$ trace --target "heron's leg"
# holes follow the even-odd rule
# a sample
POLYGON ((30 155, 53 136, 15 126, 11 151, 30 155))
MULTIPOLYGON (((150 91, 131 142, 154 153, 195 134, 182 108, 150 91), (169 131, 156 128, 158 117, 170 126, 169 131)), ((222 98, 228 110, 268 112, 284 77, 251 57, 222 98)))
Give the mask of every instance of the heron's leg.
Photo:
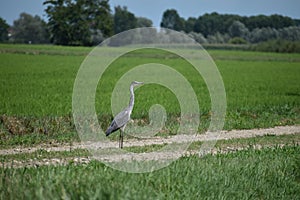
POLYGON ((120 129, 120 133, 119 142, 119 148, 123 148, 123 141, 124 131, 123 133, 122 129, 120 129))
POLYGON ((122 130, 120 128, 119 132, 120 130, 119 141, 119 148, 121 148, 121 142, 122 130))
POLYGON ((121 140, 121 148, 123 148, 123 141, 124 135, 124 131, 122 131, 121 140))

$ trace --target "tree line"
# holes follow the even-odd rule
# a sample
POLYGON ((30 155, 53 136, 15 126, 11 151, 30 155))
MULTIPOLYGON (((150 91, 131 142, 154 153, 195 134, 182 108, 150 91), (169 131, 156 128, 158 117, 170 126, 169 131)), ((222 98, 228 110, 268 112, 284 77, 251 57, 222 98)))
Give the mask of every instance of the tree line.
MULTIPOLYGON (((46 22, 38 16, 34 16, 24 13, 20 13, 20 18, 14 21, 11 27, 4 20, 0 18, 0 42, 27 43, 49 43, 61 45, 87 46, 96 45, 108 37, 126 30, 141 27, 151 27, 153 23, 150 19, 136 16, 124 7, 118 6, 114 7, 114 12, 110 9, 109 0, 55 0, 48 0, 43 3, 46 7, 45 11, 48 21, 46 22)), ((295 42, 300 41, 300 20, 280 15, 269 15, 271 16, 260 15, 247 17, 237 15, 212 13, 186 19, 180 16, 175 9, 168 9, 163 13, 160 26, 166 28, 187 33, 194 39, 202 44, 207 44, 214 43, 247 44, 259 43, 274 40, 281 40, 295 42)))
POLYGON ((294 19, 288 17, 275 14, 268 16, 263 15, 251 16, 249 17, 230 14, 219 14, 215 12, 209 14, 205 14, 197 18, 193 17, 190 17, 186 20, 179 15, 175 9, 169 9, 164 12, 162 21, 161 26, 166 28, 173 29, 179 31, 183 31, 187 33, 192 32, 202 33, 205 37, 219 33, 223 34, 228 33, 229 29, 233 22, 238 21, 245 25, 249 31, 259 28, 270 27, 268 28, 280 29, 285 27, 294 26, 300 26, 300 20, 294 19))
POLYGON ((47 6, 45 12, 48 19, 47 23, 38 16, 32 16, 26 13, 21 13, 19 19, 15 20, 12 26, 10 26, 0 17, 0 42, 25 43, 31 43, 35 44, 44 43, 50 43, 60 45, 83 46, 88 46, 97 45, 106 38, 118 33, 131 29, 141 27, 151 27, 153 24, 151 20, 144 17, 137 17, 126 9, 128 8, 119 6, 114 7, 114 13, 112 13, 108 0, 76 0, 58 0, 56 1, 50 0, 43 3, 47 6))
POLYGON ((262 42, 275 39, 279 39, 291 41, 300 41, 300 20, 275 14, 270 16, 260 15, 250 17, 228 14, 219 14, 215 12, 209 14, 205 14, 196 18, 190 17, 186 20, 179 15, 177 11, 173 9, 169 9, 164 12, 161 24, 161 27, 167 28, 187 33, 197 41, 201 43, 231 43, 235 44, 256 43, 262 42))

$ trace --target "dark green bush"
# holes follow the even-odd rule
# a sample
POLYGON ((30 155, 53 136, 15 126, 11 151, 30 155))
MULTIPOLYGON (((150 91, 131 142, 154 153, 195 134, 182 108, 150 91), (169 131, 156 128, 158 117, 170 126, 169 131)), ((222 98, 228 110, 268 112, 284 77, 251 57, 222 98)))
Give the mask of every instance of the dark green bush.
POLYGON ((247 44, 247 41, 244 39, 240 37, 233 37, 235 38, 231 38, 229 41, 230 44, 247 44))
POLYGON ((287 53, 300 53, 300 42, 298 41, 294 42, 296 41, 278 40, 268 40, 270 41, 263 42, 256 44, 251 47, 251 50, 258 51, 270 52, 287 53))

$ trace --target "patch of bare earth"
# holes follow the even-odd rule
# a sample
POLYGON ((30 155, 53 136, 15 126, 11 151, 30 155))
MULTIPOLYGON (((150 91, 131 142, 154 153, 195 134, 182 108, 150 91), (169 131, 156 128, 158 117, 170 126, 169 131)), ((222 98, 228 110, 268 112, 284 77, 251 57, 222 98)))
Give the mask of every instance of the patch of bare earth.
MULTIPOLYGON (((187 151, 183 153, 180 151, 177 152, 176 150, 159 152, 135 153, 130 152, 114 153, 114 150, 109 150, 118 148, 118 141, 109 141, 107 142, 93 142, 75 143, 66 145, 58 144, 42 144, 34 147, 6 149, 0 150, 0 155, 7 155, 25 153, 32 153, 39 150, 43 150, 48 152, 59 151, 70 151, 76 149, 100 150, 100 152, 109 152, 99 155, 98 153, 96 159, 107 162, 132 161, 166 160, 171 159, 175 159, 184 156, 199 154, 199 151, 187 151)), ((280 126, 272 128, 263 129, 237 130, 215 132, 193 135, 178 135, 166 137, 154 137, 146 139, 129 139, 124 141, 124 147, 141 147, 151 145, 155 145, 177 143, 187 143, 199 141, 205 142, 208 141, 225 140, 243 138, 251 138, 259 136, 272 135, 277 136, 281 135, 300 134, 300 126, 294 125, 296 126, 280 126)), ((21 161, 14 160, 8 163, 2 163, 3 168, 11 166, 18 167, 33 167, 45 165, 64 165, 70 163, 80 164, 89 163, 92 158, 90 157, 79 157, 75 158, 62 158, 40 159, 32 159, 21 161)), ((239 146, 227 145, 220 148, 212 148, 208 153, 212 154, 232 152, 245 149, 250 147, 244 146, 239 146)), ((251 148, 259 149, 267 146, 256 145, 251 148)), ((285 144, 280 145, 284 146, 285 144)))

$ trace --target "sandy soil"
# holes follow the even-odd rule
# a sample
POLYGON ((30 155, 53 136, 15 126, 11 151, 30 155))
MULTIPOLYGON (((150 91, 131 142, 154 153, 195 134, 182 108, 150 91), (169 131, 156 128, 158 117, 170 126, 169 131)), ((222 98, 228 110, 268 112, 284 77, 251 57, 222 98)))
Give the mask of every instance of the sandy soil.
MULTIPOLYGON (((201 157, 201 152, 197 151, 191 151, 187 152, 177 151, 173 148, 172 151, 153 152, 145 153, 120 152, 112 150, 118 148, 118 141, 110 141, 108 142, 90 142, 67 144, 66 145, 60 144, 43 144, 33 147, 22 147, 10 149, 4 149, 0 150, 0 155, 7 155, 23 153, 31 153, 40 150, 49 151, 68 151, 76 149, 88 149, 94 151, 96 151, 97 159, 106 162, 134 161, 155 160, 161 160, 176 159, 182 156, 187 156, 197 154, 201 157)), ((223 131, 216 133, 210 133, 194 135, 178 135, 162 138, 164 137, 154 137, 147 139, 128 139, 124 141, 124 147, 128 147, 143 146, 155 144, 172 144, 176 143, 180 144, 198 141, 204 141, 226 140, 240 138, 249 138, 267 135, 275 135, 300 134, 300 126, 278 126, 278 127, 263 129, 239 130, 223 131)), ((32 159, 21 161, 14 160, 9 163, 2 163, 3 168, 11 166, 18 167, 35 167, 43 165, 64 165, 71 162, 77 164, 84 164, 90 162, 92 158, 90 157, 78 157, 76 158, 65 158, 61 159, 57 158, 47 159, 32 159)), ((228 146, 221 149, 211 148, 209 153, 213 154, 220 153, 224 153, 241 150, 248 147, 240 147, 228 146)), ((253 148, 262 148, 259 144, 253 148)))

